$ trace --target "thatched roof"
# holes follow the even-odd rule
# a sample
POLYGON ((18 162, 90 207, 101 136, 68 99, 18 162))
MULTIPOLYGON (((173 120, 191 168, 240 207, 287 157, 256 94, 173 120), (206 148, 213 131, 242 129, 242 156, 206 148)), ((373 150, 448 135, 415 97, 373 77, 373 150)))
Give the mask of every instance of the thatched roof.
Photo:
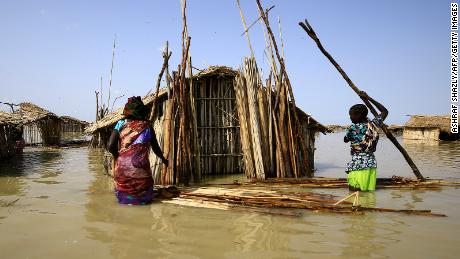
MULTIPOLYGON (((90 134, 95 132, 96 130, 110 126, 114 124, 119 120, 123 119, 126 117, 122 114, 123 110, 123 107, 122 107, 109 114, 102 119, 89 125, 86 129, 85 127, 85 133, 90 134)), ((153 101, 156 93, 151 93, 146 96, 142 98, 144 104, 147 105, 152 104, 153 101)), ((159 97, 161 97, 166 94, 167 94, 168 90, 167 88, 163 88, 159 90, 159 97)))
MULTIPOLYGON (((118 120, 124 119, 123 108, 119 108, 102 119, 89 125, 85 130, 85 133, 92 134, 99 129, 114 125, 118 120)), ((193 77, 198 79, 203 77, 210 76, 230 76, 234 77, 238 72, 230 67, 222 66, 211 66, 206 69, 201 71, 193 76, 193 77)), ((308 125, 315 127, 319 131, 323 133, 331 132, 328 128, 318 122, 310 115, 306 113, 299 108, 297 108, 297 112, 299 112, 301 119, 307 120, 308 125)), ((152 103, 154 99, 155 93, 151 93, 143 98, 143 102, 147 105, 152 103)), ((168 88, 162 88, 159 93, 159 97, 161 97, 168 93, 168 88)))
POLYGON ((323 133, 324 134, 333 132, 329 128, 323 125, 317 121, 310 115, 306 113, 298 107, 296 107, 296 110, 300 121, 301 120, 306 121, 308 126, 311 127, 315 128, 315 130, 323 133))
POLYGON ((207 76, 216 76, 214 75, 223 76, 231 76, 235 77, 238 72, 230 67, 224 66, 211 66, 206 69, 201 71, 192 77, 199 78, 207 76))
POLYGON ((443 116, 435 115, 429 116, 431 115, 413 115, 409 120, 404 126, 406 128, 439 128, 441 131, 446 132, 450 132, 450 116, 448 115, 443 116))
POLYGON ((19 105, 20 109, 12 113, 10 112, 4 112, 0 111, 0 123, 19 124, 25 124, 31 122, 38 121, 44 118, 51 117, 60 120, 60 118, 55 114, 34 104, 25 102, 19 105))
POLYGON ((0 125, 3 124, 13 124, 15 125, 23 123, 23 121, 20 115, 16 113, 6 112, 0 111, 0 125))
POLYGON ((25 102, 20 104, 20 108, 18 112, 14 112, 19 114, 25 123, 30 122, 37 121, 47 117, 50 117, 58 119, 60 118, 55 114, 32 103, 25 102))
POLYGON ((83 121, 73 117, 69 116, 60 116, 61 120, 65 123, 77 123, 85 125, 88 125, 89 123, 90 122, 83 121))

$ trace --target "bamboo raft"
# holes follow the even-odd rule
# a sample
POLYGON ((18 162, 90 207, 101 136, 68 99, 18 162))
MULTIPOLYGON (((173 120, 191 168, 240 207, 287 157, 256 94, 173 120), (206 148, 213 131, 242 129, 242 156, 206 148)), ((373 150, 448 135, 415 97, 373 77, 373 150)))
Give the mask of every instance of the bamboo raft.
MULTIPOLYGON (((314 178, 293 178, 275 179, 275 178, 263 180, 258 180, 254 179, 248 182, 240 182, 213 184, 215 186, 229 186, 260 187, 266 186, 275 187, 283 187, 288 186, 294 188, 298 187, 305 188, 348 188, 347 178, 336 178, 316 177, 314 178)), ((378 178, 376 188, 379 189, 438 189, 444 187, 460 187, 460 182, 455 182, 438 179, 426 179, 426 181, 421 181, 417 179, 398 176, 393 176, 390 178, 378 178)))
POLYGON ((324 212, 346 214, 356 214, 361 215, 367 212, 389 212, 415 215, 444 217, 447 215, 436 213, 432 213, 429 209, 418 210, 398 209, 374 207, 364 207, 354 202, 353 203, 334 195, 309 192, 295 192, 270 189, 245 188, 240 186, 233 186, 229 188, 225 188, 217 186, 207 186, 209 187, 187 188, 183 188, 176 198, 162 200, 163 203, 174 204, 183 206, 224 210, 246 211, 259 213, 289 216, 301 216, 300 210, 308 210, 316 212, 324 212))

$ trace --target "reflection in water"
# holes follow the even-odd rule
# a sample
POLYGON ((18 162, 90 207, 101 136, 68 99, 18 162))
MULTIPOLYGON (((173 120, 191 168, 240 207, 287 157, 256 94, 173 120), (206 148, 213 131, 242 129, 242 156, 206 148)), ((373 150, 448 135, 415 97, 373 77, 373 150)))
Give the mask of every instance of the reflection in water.
POLYGON ((412 140, 404 139, 404 145, 409 153, 417 162, 422 163, 426 166, 431 166, 432 168, 441 169, 447 168, 455 170, 459 173, 458 177, 460 177, 460 172, 459 168, 460 160, 460 145, 458 141, 434 141, 412 140))
POLYGON ((55 149, 25 148, 24 153, 14 158, 8 160, 4 162, 0 162, 0 177, 9 176, 22 176, 24 175, 42 172, 51 169, 56 169, 56 166, 58 166, 59 159, 61 159, 61 153, 59 149, 55 149))
POLYGON ((382 248, 382 244, 374 242, 375 235, 376 215, 365 215, 361 216, 359 220, 354 219, 344 220, 345 228, 341 229, 345 234, 347 242, 343 250, 342 251, 342 255, 346 257, 356 257, 369 258, 373 255, 378 254, 382 248))
POLYGON ((372 208, 376 206, 376 193, 374 192, 360 192, 359 197, 359 205, 363 207, 365 207, 372 208))
POLYGON ((0 162, 0 207, 11 206, 12 202, 16 203, 20 199, 27 187, 27 183, 23 176, 31 176, 35 174, 39 174, 41 178, 45 178, 51 176, 55 177, 60 171, 54 167, 58 162, 61 156, 59 152, 51 150, 44 152, 36 152, 37 148, 26 148, 23 154, 19 155, 13 159, 8 159, 10 160, 0 162))
MULTIPOLYGON (((56 258, 68 257, 83 258, 272 258, 358 258, 363 257, 396 258, 409 253, 415 258, 454 258, 460 251, 456 243, 457 231, 460 227, 460 189, 448 188, 441 190, 392 190, 386 189, 360 194, 360 205, 368 207, 413 208, 417 209, 430 208, 436 212, 448 214, 448 218, 431 218, 385 213, 367 213, 363 216, 322 213, 304 211, 302 217, 288 217, 258 214, 247 212, 192 208, 156 202, 149 206, 132 207, 118 205, 110 186, 111 179, 103 173, 102 150, 84 148, 66 149, 26 149, 22 159, 0 165, 0 245, 2 252, 8 258, 25 258, 29 257, 56 258)), ((458 177, 459 147, 450 143, 439 142, 435 145, 404 143, 427 177, 458 177)), ((342 170, 349 157, 347 146, 338 144, 336 135, 320 136, 317 145, 317 164, 319 176, 345 176, 342 170)), ((404 161, 387 140, 382 139, 378 155, 380 176, 390 176, 395 172, 409 177, 411 173, 404 161)), ((332 194, 344 197, 349 191, 344 189, 306 190, 332 194)), ((208 181, 231 182, 240 176, 232 176, 208 181)))

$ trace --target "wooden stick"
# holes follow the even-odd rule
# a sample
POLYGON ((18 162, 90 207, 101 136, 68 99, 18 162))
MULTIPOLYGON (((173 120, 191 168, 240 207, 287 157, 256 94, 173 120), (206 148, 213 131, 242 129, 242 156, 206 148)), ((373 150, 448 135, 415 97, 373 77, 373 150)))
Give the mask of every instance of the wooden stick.
POLYGON ((116 33, 114 36, 113 46, 112 57, 112 59, 110 72, 109 87, 108 96, 107 105, 107 109, 109 108, 110 104, 111 95, 112 77, 114 64, 114 60, 116 45, 116 33))
POLYGON ((11 112, 14 112, 14 106, 20 106, 20 105, 12 103, 2 102, 0 102, 0 104, 4 104, 9 106, 11 110, 11 112))
POLYGON ((111 112, 113 112, 114 106, 116 101, 121 98, 125 96, 123 95, 116 97, 113 102, 112 105, 111 112))
POLYGON ((155 97, 152 103, 151 114, 150 112, 149 121, 151 122, 153 121, 155 113, 156 113, 156 108, 158 100, 160 86, 162 77, 164 72, 168 66, 168 62, 170 57, 171 57, 172 52, 169 51, 168 45, 169 45, 168 41, 166 41, 166 45, 165 49, 163 53, 163 60, 164 58, 163 64, 157 79, 156 86, 156 92, 155 97))
POLYGON ((99 119, 99 97, 98 99, 99 92, 95 91, 96 101, 96 123, 99 119))
MULTIPOLYGON (((193 171, 196 172, 191 176, 194 176, 198 181, 201 177, 200 160, 200 152, 201 154, 200 146, 198 142, 198 136, 197 119, 195 103, 194 90, 193 80, 192 65, 192 60, 190 54, 188 57, 189 84, 190 98, 190 99, 192 118, 192 126, 193 132, 192 137, 193 149, 192 147, 194 157, 195 167, 193 171)), ((192 179, 193 182, 196 179, 192 179)))
MULTIPOLYGON (((259 16, 254 22, 250 24, 251 25, 247 27, 249 28, 245 29, 245 31, 239 36, 242 36, 247 33, 250 28, 251 30, 251 27, 255 25, 257 22, 258 21, 263 17, 259 16)), ((272 6, 266 10, 266 14, 268 15, 268 12, 274 8, 276 6, 274 5, 272 6)), ((239 0, 237 1, 239 2, 239 0)), ((239 3, 237 4, 239 5, 239 3)))
POLYGON ((101 75, 100 82, 100 102, 102 106, 103 104, 103 78, 101 75))
POLYGON ((284 47, 284 43, 282 34, 281 21, 280 16, 278 16, 278 22, 279 30, 281 45, 282 55, 283 61, 285 58, 284 47))
POLYGON ((351 194, 342 199, 337 202, 333 204, 335 206, 340 204, 349 198, 353 196, 357 195, 358 192, 355 192, 351 194))
MULTIPOLYGON (((299 22, 299 25, 305 30, 307 34, 317 45, 320 50, 328 59, 334 66, 342 76, 348 84, 358 95, 361 91, 357 87, 351 80, 345 72, 330 54, 325 50, 315 32, 311 26, 305 18, 305 22, 299 22)), ((425 182, 425 178, 422 175, 417 167, 405 149, 403 148, 384 123, 383 122, 381 127, 385 134, 396 147, 402 154, 418 179, 425 182)), ((363 101, 370 110, 374 116, 378 116, 377 112, 368 100, 360 96, 363 101)))
POLYGON ((251 45, 250 38, 248 32, 248 27, 247 27, 243 12, 242 8, 241 7, 240 2, 241 1, 237 0, 237 4, 240 12, 240 14, 245 31, 243 34, 245 33, 247 38, 249 47, 251 54, 252 58, 254 55, 254 53, 251 45))

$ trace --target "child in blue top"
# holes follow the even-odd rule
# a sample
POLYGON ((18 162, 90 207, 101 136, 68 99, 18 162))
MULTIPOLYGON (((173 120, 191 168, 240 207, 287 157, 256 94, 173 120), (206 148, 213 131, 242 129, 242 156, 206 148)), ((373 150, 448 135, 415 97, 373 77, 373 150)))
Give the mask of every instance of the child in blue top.
POLYGON ((350 118, 352 123, 347 130, 343 141, 346 143, 350 142, 352 160, 347 164, 346 172, 348 175, 347 179, 350 189, 350 190, 371 191, 375 190, 376 184, 377 165, 374 153, 376 149, 379 137, 377 127, 381 127, 383 121, 387 117, 388 113, 387 109, 381 104, 370 97, 364 92, 360 92, 360 96, 366 99, 378 109, 380 113, 375 119, 371 120, 367 119, 368 109, 364 104, 357 104, 352 106, 349 111, 350 118))

